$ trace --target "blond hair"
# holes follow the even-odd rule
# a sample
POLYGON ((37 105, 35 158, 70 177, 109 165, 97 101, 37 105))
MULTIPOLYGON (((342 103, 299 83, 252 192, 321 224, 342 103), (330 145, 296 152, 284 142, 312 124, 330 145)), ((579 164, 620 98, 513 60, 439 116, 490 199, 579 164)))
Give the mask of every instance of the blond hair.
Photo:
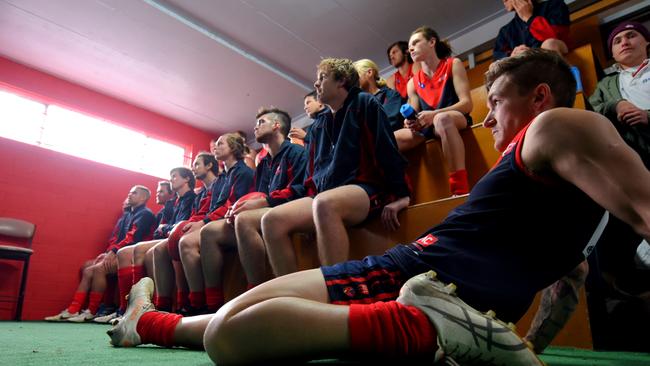
POLYGON ((368 59, 361 59, 354 62, 354 66, 358 73, 364 73, 372 69, 373 79, 379 88, 386 86, 386 80, 385 80, 379 76, 379 70, 377 65, 372 60, 368 59))

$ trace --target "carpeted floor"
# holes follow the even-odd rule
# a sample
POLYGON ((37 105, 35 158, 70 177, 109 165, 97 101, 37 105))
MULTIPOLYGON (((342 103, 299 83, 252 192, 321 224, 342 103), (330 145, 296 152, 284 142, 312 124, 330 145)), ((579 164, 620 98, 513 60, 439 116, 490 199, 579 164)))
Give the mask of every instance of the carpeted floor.
MULTIPOLYGON (((105 325, 34 322, 10 322, 2 321, 0 325, 0 365, 78 365, 82 366, 101 365, 136 365, 140 366, 157 365, 179 365, 188 366, 213 364, 204 352, 181 349, 163 349, 153 346, 143 346, 128 349, 110 347, 105 331, 110 327, 105 325)), ((541 358, 550 366, 650 366, 650 354, 618 352, 598 352, 556 347, 551 347, 541 358)), ((321 364, 348 364, 350 363, 331 360, 315 362, 321 364)))

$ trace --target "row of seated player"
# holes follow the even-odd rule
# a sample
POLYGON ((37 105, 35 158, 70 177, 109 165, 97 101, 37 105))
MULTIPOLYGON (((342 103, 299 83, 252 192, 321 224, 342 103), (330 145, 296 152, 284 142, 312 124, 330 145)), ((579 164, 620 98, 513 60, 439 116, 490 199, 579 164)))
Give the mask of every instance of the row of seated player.
MULTIPOLYGON (((325 134, 329 133, 327 132, 329 131, 325 130, 325 134)), ((325 81, 325 80, 323 80, 322 82, 324 85, 325 81)), ((329 137, 331 136, 326 136, 329 137)), ((327 75, 326 74, 326 76, 327 76, 327 75)), ((318 82, 317 81, 317 83, 318 83, 318 82)), ((322 136, 321 135, 321 137, 322 137, 322 136)), ((367 192, 367 191, 366 190, 366 192, 367 192)), ((317 227, 317 229, 318 229, 318 228, 317 227)), ((273 263, 272 262, 272 264, 273 264, 273 263)))
MULTIPOLYGON (((429 91, 420 93, 414 92, 413 82, 409 82, 407 87, 410 101, 419 109, 430 104, 440 106, 446 104, 453 106, 446 110, 439 107, 436 113, 432 111, 427 111, 420 114, 416 120, 410 122, 411 128, 398 129, 396 133, 400 147, 405 148, 423 141, 425 137, 432 137, 433 126, 440 126, 438 130, 444 145, 453 147, 457 152, 460 148, 460 153, 452 154, 446 152, 448 157, 463 155, 462 143, 458 135, 458 115, 462 115, 463 125, 468 123, 467 113, 463 114, 457 111, 452 107, 459 107, 464 110, 471 109, 464 70, 457 59, 450 58, 450 49, 444 42, 440 41, 436 33, 428 28, 420 28, 414 34, 410 43, 413 49, 412 55, 419 55, 415 59, 423 62, 423 69, 427 70, 427 65, 445 66, 437 69, 443 72, 441 85, 430 85, 425 89, 425 79, 415 79, 422 90, 429 91), (440 101, 434 99, 442 96, 441 90, 449 89, 454 91, 446 97, 452 99, 440 101), (455 94, 455 90, 461 90, 462 101, 455 94), (442 122, 438 124, 434 123, 434 114, 442 122), (447 79, 456 83, 445 86, 447 79), (425 101, 424 97, 428 97, 429 102, 425 101), (446 138, 453 133, 452 138, 446 138)), ((368 61, 362 61, 357 64, 357 70, 365 88, 376 87, 377 69, 371 62, 368 68, 368 61)), ((466 176, 464 169, 454 170, 452 162, 451 184, 460 186, 456 189, 452 188, 453 193, 465 193, 468 189, 466 176)), ((345 258, 347 250, 332 250, 333 254, 323 254, 327 262, 345 258)), ((387 224, 395 226, 397 224, 396 215, 397 210, 392 207, 384 212, 387 224)), ((161 276, 159 292, 164 300, 168 298, 167 294, 168 282, 161 276)), ((186 238, 184 242, 191 242, 195 248, 198 240, 186 238)), ((176 266, 177 277, 182 277, 183 271, 176 266)), ((371 198, 374 192, 369 192, 372 188, 363 187, 371 198)), ((173 249, 169 252, 174 260, 177 256, 173 249)), ((181 233, 192 232, 193 225, 181 233)), ((182 288, 182 280, 177 280, 177 286, 182 288)), ((399 206, 403 208, 406 201, 402 199, 399 206)), ((455 165, 465 165, 463 160, 455 165)), ((296 270, 294 265, 289 271, 296 270)), ((430 75, 434 68, 429 68, 430 75)), ((282 267, 291 266, 285 263, 282 267)), ((279 273, 287 272, 282 269, 279 273)))

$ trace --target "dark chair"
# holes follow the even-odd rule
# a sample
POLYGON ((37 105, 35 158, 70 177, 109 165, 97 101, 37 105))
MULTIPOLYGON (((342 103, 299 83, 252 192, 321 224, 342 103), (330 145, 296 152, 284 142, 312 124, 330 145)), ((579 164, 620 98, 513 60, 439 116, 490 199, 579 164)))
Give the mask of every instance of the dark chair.
POLYGON ((15 320, 20 322, 22 313, 22 308, 30 258, 33 252, 31 248, 32 242, 36 227, 32 223, 25 221, 16 219, 0 217, 0 259, 23 261, 22 273, 20 281, 18 297, 2 296, 0 302, 17 302, 16 309, 15 320), (14 245, 13 241, 20 241, 25 243, 25 246, 14 245))

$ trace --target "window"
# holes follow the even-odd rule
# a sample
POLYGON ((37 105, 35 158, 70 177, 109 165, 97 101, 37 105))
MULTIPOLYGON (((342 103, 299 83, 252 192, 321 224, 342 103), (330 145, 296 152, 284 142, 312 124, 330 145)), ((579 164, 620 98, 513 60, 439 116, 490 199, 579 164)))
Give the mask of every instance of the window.
POLYGON ((183 147, 155 139, 138 132, 119 126, 105 120, 92 117, 54 105, 49 105, 37 102, 6 92, 0 91, 0 136, 46 148, 52 150, 129 170, 167 179, 172 168, 184 165, 186 155, 183 147))

